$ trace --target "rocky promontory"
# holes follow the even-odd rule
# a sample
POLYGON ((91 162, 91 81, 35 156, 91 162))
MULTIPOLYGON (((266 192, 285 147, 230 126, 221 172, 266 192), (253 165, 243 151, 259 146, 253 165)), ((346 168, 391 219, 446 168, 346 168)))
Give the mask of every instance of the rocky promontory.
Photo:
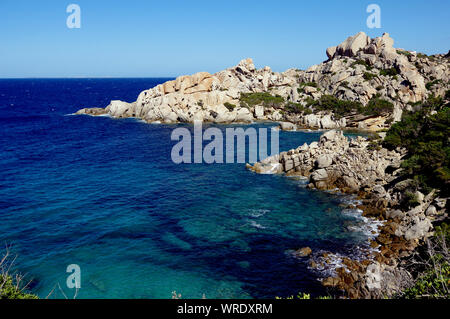
POLYGON ((251 58, 243 60, 236 66, 214 74, 202 72, 189 76, 182 76, 142 92, 135 102, 112 101, 106 108, 87 108, 79 110, 76 114, 107 115, 117 118, 137 117, 150 123, 172 123, 201 121, 217 123, 250 122, 261 120, 289 122, 299 127, 324 129, 343 128, 356 128, 368 130, 380 130, 399 120, 403 111, 414 109, 416 103, 424 99, 431 94, 442 96, 449 87, 450 67, 448 55, 437 55, 429 56, 411 51, 394 48, 394 41, 387 33, 380 37, 371 39, 365 33, 361 32, 350 37, 336 47, 331 47, 326 50, 328 60, 304 70, 290 69, 281 73, 274 72, 268 67, 256 69, 251 58))
MULTIPOLYGON (((363 211, 363 216, 375 219, 383 223, 376 238, 370 244, 375 249, 362 260, 352 260, 348 258, 341 258, 342 267, 338 268, 334 277, 323 278, 324 286, 332 287, 345 291, 346 295, 352 298, 376 298, 391 297, 402 291, 411 280, 411 276, 407 270, 402 267, 401 259, 410 256, 418 245, 433 233, 433 222, 448 218, 446 207, 447 198, 440 198, 435 190, 426 195, 419 192, 414 193, 418 201, 417 206, 406 209, 402 205, 408 198, 409 191, 413 189, 414 180, 403 178, 401 164, 406 153, 404 149, 390 150, 380 147, 374 147, 369 139, 361 137, 348 139, 342 131, 332 130, 323 134, 318 142, 303 145, 295 149, 272 156, 252 166, 247 164, 248 169, 261 174, 282 174, 303 176, 308 178, 308 188, 323 190, 336 190, 343 193, 354 194, 363 202, 358 208, 363 211)), ((325 264, 331 254, 318 258, 325 264)), ((312 268, 316 267, 317 261, 311 260, 312 268)))

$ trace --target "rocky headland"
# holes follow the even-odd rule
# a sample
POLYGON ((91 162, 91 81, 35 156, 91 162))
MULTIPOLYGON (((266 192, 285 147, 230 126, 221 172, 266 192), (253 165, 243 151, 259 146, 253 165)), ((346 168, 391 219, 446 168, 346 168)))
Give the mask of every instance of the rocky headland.
POLYGON ((112 101, 106 108, 83 108, 75 114, 102 115, 107 114, 116 118, 136 117, 150 123, 172 123, 202 121, 216 123, 249 123, 255 121, 272 121, 293 123, 291 127, 322 129, 345 128, 356 128, 368 130, 380 130, 388 127, 391 123, 400 119, 403 111, 414 109, 416 103, 423 100, 431 94, 442 96, 449 87, 450 71, 450 61, 447 55, 436 55, 430 56, 401 49, 394 49, 394 40, 387 34, 371 40, 364 32, 360 32, 337 46, 326 49, 328 60, 304 70, 290 69, 281 73, 274 72, 268 67, 257 70, 251 58, 243 60, 236 66, 214 74, 202 72, 189 76, 181 76, 176 79, 142 92, 135 102, 112 101))

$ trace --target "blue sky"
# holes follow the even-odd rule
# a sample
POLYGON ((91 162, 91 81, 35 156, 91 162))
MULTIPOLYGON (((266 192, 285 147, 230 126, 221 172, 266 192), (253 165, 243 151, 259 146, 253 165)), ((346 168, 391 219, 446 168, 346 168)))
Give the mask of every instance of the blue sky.
POLYGON ((252 57, 257 67, 271 66, 274 71, 283 71, 291 67, 302 68, 321 62, 326 59, 325 51, 327 47, 338 44, 350 35, 363 31, 373 37, 388 31, 396 41, 395 46, 431 54, 447 52, 450 48, 450 0, 406 1, 377 0, 367 1, 295 0, 291 1, 239 0, 216 1, 176 0, 167 1, 139 0, 116 1, 110 0, 34 0, 0 0, 0 77, 169 77, 201 71, 215 72, 234 65, 244 58, 252 57), (378 4, 382 11, 382 29, 369 29, 366 25, 366 7, 372 3, 378 4), (81 7, 81 29, 68 29, 66 25, 66 8, 73 2, 81 7))

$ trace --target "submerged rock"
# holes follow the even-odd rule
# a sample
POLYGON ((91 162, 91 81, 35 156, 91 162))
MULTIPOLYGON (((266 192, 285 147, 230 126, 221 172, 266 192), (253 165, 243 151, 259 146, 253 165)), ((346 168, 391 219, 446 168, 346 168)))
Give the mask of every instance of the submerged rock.
POLYGON ((307 257, 312 254, 312 249, 309 247, 305 247, 293 252, 294 256, 299 257, 307 257))

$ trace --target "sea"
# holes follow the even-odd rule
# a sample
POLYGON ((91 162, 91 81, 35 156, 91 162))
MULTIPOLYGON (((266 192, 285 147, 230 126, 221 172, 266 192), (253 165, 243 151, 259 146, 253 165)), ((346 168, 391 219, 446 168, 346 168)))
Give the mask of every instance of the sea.
MULTIPOLYGON (((170 299, 174 292, 183 298, 237 298, 242 299, 287 297, 301 293, 322 296, 328 294, 319 281, 331 270, 318 271, 309 267, 309 258, 298 258, 292 251, 309 246, 317 257, 323 252, 330 252, 338 256, 351 256, 357 254, 373 234, 374 225, 356 210, 346 207, 356 199, 338 193, 308 190, 305 179, 280 175, 258 175, 246 169, 243 163, 221 164, 176 164, 171 159, 171 152, 176 142, 170 137, 175 128, 194 129, 190 124, 148 124, 137 119, 119 119, 72 115, 82 107, 106 107, 112 100, 135 101, 140 92, 169 80, 164 78, 138 79, 0 79, 0 255, 8 250, 14 263, 11 270, 25 275, 28 289, 42 298, 120 298, 170 299), (73 264, 79 268, 79 289, 71 287, 73 264)), ((279 132, 279 151, 285 151, 318 140, 323 132, 313 131, 279 132)), ((249 127, 270 129, 278 125, 268 122, 242 125, 244 129, 249 127)), ((236 125, 209 125, 203 128, 215 127, 223 131, 236 125)))

